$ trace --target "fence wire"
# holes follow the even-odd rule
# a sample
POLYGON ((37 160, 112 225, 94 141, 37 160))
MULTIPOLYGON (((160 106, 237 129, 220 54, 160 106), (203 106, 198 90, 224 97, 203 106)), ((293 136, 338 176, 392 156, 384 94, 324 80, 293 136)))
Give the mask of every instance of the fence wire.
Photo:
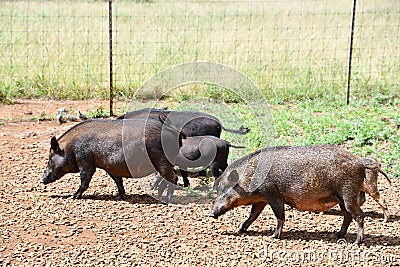
MULTIPOLYGON (((228 65, 244 73, 262 89, 267 97, 279 97, 283 100, 334 94, 344 97, 346 91, 350 30, 353 1, 305 0, 270 1, 230 0, 215 0, 125 1, 113 1, 113 84, 116 97, 133 97, 142 83, 161 70, 174 65, 195 61, 209 61, 228 65)), ((3 97, 44 96, 51 98, 66 98, 79 99, 95 97, 109 98, 109 40, 108 1, 0 1, 0 86, 3 97)), ((358 97, 379 93, 400 92, 400 42, 399 38, 400 18, 400 2, 387 0, 366 0, 357 2, 355 21, 352 75, 351 79, 352 89, 358 97)))

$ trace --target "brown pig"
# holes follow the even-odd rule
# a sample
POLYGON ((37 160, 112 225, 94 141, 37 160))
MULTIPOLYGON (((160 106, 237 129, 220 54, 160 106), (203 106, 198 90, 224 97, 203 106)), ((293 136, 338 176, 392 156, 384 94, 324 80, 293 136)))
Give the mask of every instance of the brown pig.
POLYGON ((356 222, 357 232, 356 244, 362 244, 364 236, 364 220, 360 205, 360 197, 363 191, 363 185, 367 170, 380 170, 380 166, 377 162, 355 156, 341 147, 330 145, 315 145, 317 146, 279 147, 265 148, 237 160, 229 165, 217 182, 218 196, 209 216, 217 218, 233 208, 244 205, 252 205, 250 216, 239 228, 239 232, 244 232, 257 218, 268 203, 279 221, 272 237, 280 238, 285 218, 284 203, 297 209, 305 211, 325 211, 339 204, 344 217, 341 229, 335 234, 339 238, 344 237, 352 220, 356 222), (269 164, 262 164, 267 159, 269 164))

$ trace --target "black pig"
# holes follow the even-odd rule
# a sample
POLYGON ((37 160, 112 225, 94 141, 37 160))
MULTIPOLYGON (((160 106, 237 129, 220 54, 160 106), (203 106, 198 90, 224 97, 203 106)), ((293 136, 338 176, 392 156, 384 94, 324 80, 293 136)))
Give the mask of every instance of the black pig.
POLYGON ((143 118, 158 119, 160 116, 160 114, 167 115, 169 120, 179 129, 183 131, 187 137, 196 136, 201 136, 210 135, 220 137, 221 131, 224 130, 230 132, 244 135, 248 133, 249 129, 242 126, 237 130, 224 127, 219 120, 215 117, 211 115, 205 113, 194 111, 173 111, 162 109, 150 108, 146 108, 140 110, 129 112, 121 116, 117 119, 126 119, 143 118))
MULTIPOLYGON (((160 121, 152 120, 134 119, 136 120, 88 120, 74 126, 57 139, 54 136, 51 140, 51 145, 48 166, 41 180, 42 183, 47 184, 55 181, 68 173, 80 173, 81 185, 72 198, 80 198, 89 185, 96 168, 104 169, 116 183, 118 190, 118 198, 122 198, 125 193, 121 177, 133 177, 138 178, 146 176, 157 171, 168 181, 176 184, 176 178, 174 172, 174 165, 169 161, 177 156, 183 135, 160 121)), ((169 192, 166 201, 170 200, 173 192, 169 192)))
MULTIPOLYGON (((193 137, 188 137, 182 141, 182 147, 180 148, 180 152, 176 160, 176 165, 180 168, 180 172, 184 182, 185 187, 189 187, 188 172, 188 168, 192 168, 209 167, 211 173, 216 180, 227 167, 228 165, 229 147, 240 148, 246 148, 242 146, 235 146, 224 140, 214 136, 195 136, 193 137)), ((161 178, 158 174, 152 187, 153 190, 161 181, 162 177, 161 178)))

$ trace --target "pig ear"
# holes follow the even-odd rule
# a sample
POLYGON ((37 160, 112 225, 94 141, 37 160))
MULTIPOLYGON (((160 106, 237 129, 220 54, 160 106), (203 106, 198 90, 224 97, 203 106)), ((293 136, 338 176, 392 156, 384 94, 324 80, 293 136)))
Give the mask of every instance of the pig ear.
POLYGON ((235 184, 238 182, 239 178, 239 176, 236 170, 234 170, 228 175, 227 180, 230 182, 228 183, 235 184))
POLYGON ((55 152, 59 151, 60 149, 59 144, 56 138, 57 137, 52 137, 51 140, 51 149, 55 152))
POLYGON ((182 139, 186 139, 187 137, 187 135, 182 131, 180 131, 180 135, 182 139))
POLYGON ((167 115, 163 113, 160 113, 159 118, 159 119, 162 123, 166 123, 165 122, 167 118, 167 115))

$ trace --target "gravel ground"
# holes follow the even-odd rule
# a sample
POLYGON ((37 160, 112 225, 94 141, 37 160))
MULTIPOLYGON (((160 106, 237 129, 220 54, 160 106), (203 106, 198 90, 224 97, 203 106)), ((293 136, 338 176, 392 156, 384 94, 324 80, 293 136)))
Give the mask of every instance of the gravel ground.
MULTIPOLYGON (((249 207, 240 207, 215 220, 206 216, 213 204, 194 201, 185 205, 179 204, 165 205, 146 194, 140 181, 135 179, 125 179, 127 199, 115 202, 117 191, 114 182, 102 171, 97 171, 83 199, 73 200, 67 198, 79 187, 79 174, 70 174, 47 186, 42 185, 39 181, 47 163, 50 136, 63 134, 73 123, 60 125, 53 121, 37 123, 28 120, 44 103, 34 102, 39 106, 23 104, 20 109, 14 105, 12 109, 14 120, 0 126, 0 206, 0 265, 51 266, 79 265, 86 266, 163 266, 167 265, 232 266, 287 265, 302 266, 373 266, 377 265, 400 266, 400 206, 400 181, 394 180, 391 188, 384 179, 379 179, 379 187, 388 204, 392 216, 389 222, 384 223, 382 212, 378 205, 369 196, 363 207, 365 214, 365 245, 359 246, 351 244, 356 238, 354 222, 350 227, 346 240, 338 242, 331 234, 340 228, 342 218, 338 208, 320 214, 290 210, 286 211, 286 220, 281 240, 268 238, 275 227, 276 220, 270 208, 266 208, 247 234, 237 235, 236 230, 249 214, 249 207)), ((9 117, 10 107, 0 105, 0 114, 3 119, 9 117)), ((67 102, 71 106, 80 104, 67 102)))

